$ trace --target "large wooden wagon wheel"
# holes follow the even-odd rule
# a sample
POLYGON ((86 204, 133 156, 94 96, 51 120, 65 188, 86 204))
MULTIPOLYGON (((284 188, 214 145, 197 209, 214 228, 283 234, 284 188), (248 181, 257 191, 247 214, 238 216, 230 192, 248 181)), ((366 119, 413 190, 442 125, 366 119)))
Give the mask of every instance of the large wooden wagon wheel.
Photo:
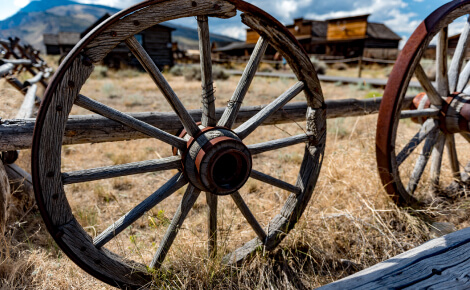
POLYGON ((321 88, 312 64, 296 40, 279 22, 256 7, 240 0, 175 0, 171 1, 155 0, 143 2, 113 16, 85 37, 73 50, 64 61, 48 87, 36 124, 33 143, 33 176, 38 206, 49 231, 63 251, 84 270, 109 284, 123 287, 146 285, 151 279, 152 270, 161 266, 184 220, 201 192, 205 192, 210 211, 208 222, 208 247, 210 255, 214 255, 217 248, 217 202, 221 195, 230 195, 247 222, 246 226, 256 232, 257 237, 224 257, 224 261, 231 263, 238 262, 257 248, 274 249, 294 226, 304 211, 311 196, 319 173, 324 151, 326 127, 325 109, 321 88), (61 147, 66 123, 73 105, 90 110, 174 147, 174 155, 159 159, 71 172, 61 172, 61 147), (94 64, 99 62, 120 42, 124 42, 148 73, 178 116, 184 130, 179 136, 172 135, 144 122, 80 94, 81 89, 93 70, 94 64), (147 53, 133 35, 160 22, 195 15, 199 27, 202 79, 202 121, 199 127, 147 53), (178 168, 178 173, 153 193, 144 194, 143 201, 93 239, 80 225, 66 195, 64 185, 102 179, 178 168), (215 113, 208 22, 208 17, 228 18, 235 16, 237 10, 241 11, 241 21, 261 35, 243 75, 222 116, 218 118, 215 113), (155 242, 157 246, 153 259, 146 265, 118 256, 106 248, 106 244, 120 234, 153 207, 188 183, 187 190, 162 240, 155 242), (268 44, 282 53, 298 78, 297 83, 249 120, 232 130, 239 110, 268 44), (304 134, 257 144, 244 144, 244 138, 251 134, 270 116, 303 91, 308 107, 304 134), (292 193, 283 202, 282 211, 274 214, 266 230, 259 224, 238 191, 247 182, 248 176, 292 193), (304 143, 305 148, 296 183, 278 179, 252 168, 252 156, 265 152, 304 143))
POLYGON ((464 61, 468 54, 468 49, 470 26, 468 16, 470 12, 470 1, 452 1, 438 9, 425 19, 412 35, 403 49, 389 78, 379 113, 376 142, 378 167, 382 181, 387 191, 396 202, 417 205, 436 196, 453 196, 464 191, 468 182, 469 167, 465 163, 469 161, 468 146, 470 139, 470 93, 468 84, 470 76, 470 61, 464 67, 464 61), (436 45, 436 80, 434 84, 423 68, 426 64, 425 56, 429 45, 434 38, 436 45), (464 25, 450 64, 448 64, 448 55, 449 27, 456 27, 459 23, 464 25), (417 95, 408 89, 410 81, 415 76, 425 91, 417 95), (411 93, 416 96, 411 104, 407 102, 405 96, 411 93))

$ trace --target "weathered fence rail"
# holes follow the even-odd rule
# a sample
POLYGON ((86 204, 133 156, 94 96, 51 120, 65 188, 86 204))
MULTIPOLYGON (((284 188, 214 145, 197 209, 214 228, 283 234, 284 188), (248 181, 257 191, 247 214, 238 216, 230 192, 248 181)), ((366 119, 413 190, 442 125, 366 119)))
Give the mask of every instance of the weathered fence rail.
MULTIPOLYGON (((96 115, 78 115, 70 117, 67 123, 63 145, 75 144, 108 142, 144 138, 149 137, 115 121, 96 115)), ((0 150, 7 151, 31 148, 31 143, 35 119, 20 119, 16 120, 4 120, 0 125, 0 150)), ((377 113, 381 102, 381 98, 361 100, 353 99, 326 100, 327 110, 327 118, 362 116, 377 113)), ((145 113, 135 113, 129 114, 134 117, 169 133, 174 134, 181 129, 178 117, 175 113, 166 113, 149 112, 145 113)), ((287 104, 267 119, 262 125, 270 125, 305 121, 307 106, 305 102, 287 104)), ((235 123, 240 124, 248 120, 266 106, 253 106, 249 107, 242 107, 235 123)), ((201 110, 193 110, 189 112, 196 122, 201 120, 201 110)), ((216 109, 216 115, 219 119, 223 113, 223 108, 216 109)), ((409 107, 413 98, 408 96, 404 105, 409 107)))
POLYGON ((470 289, 470 227, 462 230, 434 239, 420 246, 345 278, 327 285, 318 289, 326 290, 339 289, 455 289, 470 289))
MULTIPOLYGON (((350 77, 344 77, 334 76, 318 75, 319 80, 323 82, 328 82, 350 84, 367 84, 376 87, 385 87, 387 83, 387 79, 368 78, 350 77)), ((266 72, 257 72, 255 76, 264 77, 285 78, 289 78, 296 79, 295 74, 288 73, 266 72)), ((417 81, 411 81, 408 87, 417 88, 421 88, 421 84, 417 81)), ((227 73, 231 75, 242 75, 243 73, 242 71, 234 70, 226 70, 227 73)))

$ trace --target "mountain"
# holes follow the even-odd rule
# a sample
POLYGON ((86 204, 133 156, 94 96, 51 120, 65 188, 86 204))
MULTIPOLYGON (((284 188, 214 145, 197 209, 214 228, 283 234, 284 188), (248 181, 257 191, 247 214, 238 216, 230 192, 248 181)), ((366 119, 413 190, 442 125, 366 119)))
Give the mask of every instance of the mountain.
MULTIPOLYGON (((118 9, 102 5, 88 4, 84 4, 69 0, 33 0, 14 15, 0 22, 0 38, 15 37, 19 37, 24 43, 28 43, 45 52, 45 47, 43 43, 43 34, 47 33, 70 32, 82 32, 94 23, 106 13, 113 14, 119 11, 118 9)), ((170 23, 164 24, 176 29, 173 33, 173 40, 179 42, 181 47, 189 49, 198 47, 198 35, 196 29, 186 27, 170 23)), ((211 41, 231 42, 240 40, 216 34, 211 34, 211 41)))

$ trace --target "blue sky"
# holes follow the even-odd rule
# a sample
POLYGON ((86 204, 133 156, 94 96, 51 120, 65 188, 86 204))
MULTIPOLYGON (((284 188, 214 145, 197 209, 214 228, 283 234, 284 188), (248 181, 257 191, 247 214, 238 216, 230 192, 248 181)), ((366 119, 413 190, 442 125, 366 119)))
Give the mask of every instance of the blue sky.
MULTIPOLYGON (((380 22, 384 23, 391 28, 405 40, 407 39, 421 21, 437 8, 449 1, 437 0, 250 0, 246 2, 252 3, 267 11, 283 23, 288 24, 292 23, 292 18, 303 17, 309 19, 325 19, 348 16, 366 14, 371 14, 369 20, 375 22, 380 22)), ((213 21, 211 27, 213 31, 225 34, 242 39, 246 36, 244 26, 234 19, 233 21, 213 21)), ((31 0, 2 0, 2 8, 0 11, 0 20, 8 17, 14 14, 22 7, 28 4, 31 0)), ((133 4, 140 2, 133 0, 77 0, 77 2, 99 4, 106 5, 118 8, 126 8, 133 4)), ((178 23, 192 26, 194 23, 194 19, 182 19, 178 23)), ((457 32, 460 25, 458 24, 450 28, 450 33, 457 32)))

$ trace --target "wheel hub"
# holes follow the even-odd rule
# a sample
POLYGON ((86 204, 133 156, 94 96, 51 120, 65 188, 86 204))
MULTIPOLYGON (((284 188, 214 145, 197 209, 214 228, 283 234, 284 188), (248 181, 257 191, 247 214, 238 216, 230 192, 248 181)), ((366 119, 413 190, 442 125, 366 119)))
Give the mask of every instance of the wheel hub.
MULTIPOLYGON (((252 166, 252 160, 251 155, 248 149, 237 135, 227 128, 215 127, 208 127, 201 130, 200 134, 194 138, 189 138, 187 145, 187 149, 184 153, 178 152, 174 149, 174 153, 182 155, 183 171, 192 185, 203 191, 210 192, 219 195, 225 195, 233 193, 242 187, 245 183, 250 175, 252 166)), ((184 130, 179 136, 188 139, 187 135, 184 130)))
MULTIPOLYGON (((442 131, 453 134, 463 132, 470 132, 470 96, 460 93, 454 93, 447 97, 443 103, 440 114, 439 113, 440 125, 442 131)), ((425 97, 424 99, 425 93, 420 93, 414 98, 410 109, 427 109, 431 107, 430 101, 425 97)), ((411 118, 415 122, 420 123, 424 122, 426 118, 419 119, 421 118, 411 118)))

